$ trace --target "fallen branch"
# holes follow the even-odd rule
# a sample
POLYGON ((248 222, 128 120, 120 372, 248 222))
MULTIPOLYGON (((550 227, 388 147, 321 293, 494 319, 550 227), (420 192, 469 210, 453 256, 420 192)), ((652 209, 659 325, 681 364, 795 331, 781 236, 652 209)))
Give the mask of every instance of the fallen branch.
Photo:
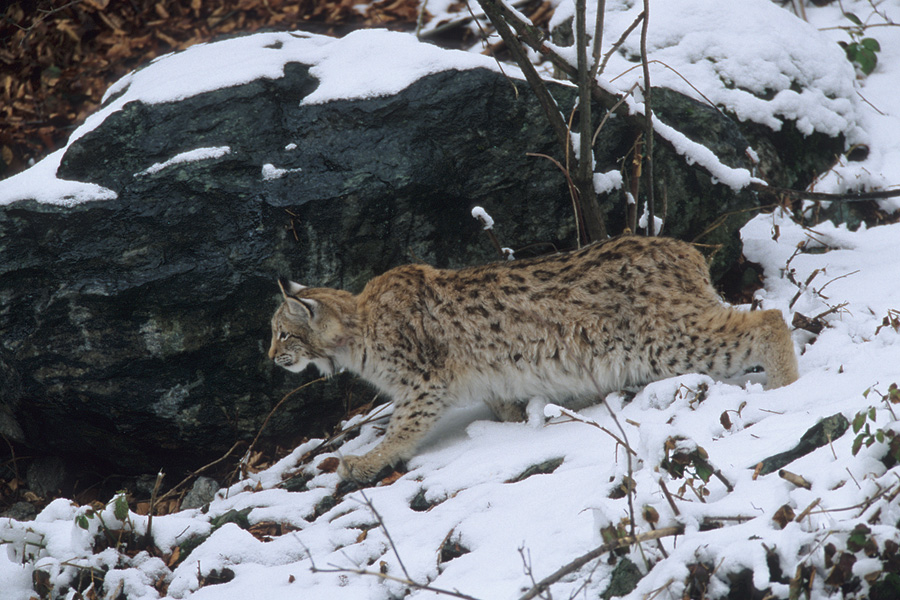
POLYGON ((827 193, 801 190, 796 190, 769 185, 759 181, 752 181, 748 187, 755 192, 770 193, 791 198, 819 201, 840 202, 858 202, 892 198, 900 196, 900 189, 865 192, 827 193))
POLYGON ((812 484, 803 477, 799 475, 783 469, 778 471, 778 475, 782 478, 796 486, 801 487, 810 491, 812 484))

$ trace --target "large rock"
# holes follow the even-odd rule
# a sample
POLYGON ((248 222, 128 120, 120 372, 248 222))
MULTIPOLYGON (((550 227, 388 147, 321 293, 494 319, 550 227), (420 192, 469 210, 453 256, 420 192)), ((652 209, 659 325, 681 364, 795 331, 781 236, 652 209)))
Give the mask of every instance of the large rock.
MULTIPOLYGON (((411 46, 411 37, 383 32, 360 32, 340 41, 280 34, 261 34, 211 45, 160 60, 115 86, 101 113, 78 132, 59 160, 59 179, 97 184, 110 191, 54 200, 35 194, 0 207, 0 432, 37 452, 74 456, 115 465, 117 472, 195 466, 221 453, 239 439, 252 439, 275 403, 304 380, 275 367, 266 357, 269 316, 278 303, 276 276, 290 276, 309 285, 327 285, 358 291, 370 277, 400 263, 421 260, 442 268, 494 260, 492 247, 469 214, 480 203, 494 216, 501 241, 527 255, 575 245, 571 204, 563 176, 550 162, 525 153, 559 154, 540 108, 525 85, 497 73, 490 60, 422 47, 427 73, 385 90, 377 72, 379 61, 405 61, 389 53, 392 45, 411 46), (252 77, 177 93, 218 68, 227 76, 238 46, 245 57, 261 51, 276 67, 252 77), (361 83, 339 100, 334 73, 343 57, 361 83), (159 76, 177 60, 181 84, 159 76)), ((755 197, 723 187, 661 143, 655 158, 668 200, 667 233, 691 239, 722 214, 756 203, 755 197)), ((373 392, 353 379, 342 377, 309 387, 283 405, 266 427, 268 438, 288 442, 306 433, 318 433, 351 402, 371 399, 373 392)), ((744 167, 746 143, 739 123, 678 94, 659 92, 660 116, 699 141, 713 142, 725 162, 744 167)), ((596 164, 613 170, 635 138, 627 124, 614 118, 602 132, 596 164)), ((822 136, 805 156, 773 156, 787 173, 800 160, 824 165, 843 141, 822 136)), ((734 256, 740 217, 715 231, 734 256)), ((624 202, 617 191, 611 195, 610 221, 616 229, 624 202)), ((573 105, 572 89, 554 85, 553 90, 566 112, 573 105)))

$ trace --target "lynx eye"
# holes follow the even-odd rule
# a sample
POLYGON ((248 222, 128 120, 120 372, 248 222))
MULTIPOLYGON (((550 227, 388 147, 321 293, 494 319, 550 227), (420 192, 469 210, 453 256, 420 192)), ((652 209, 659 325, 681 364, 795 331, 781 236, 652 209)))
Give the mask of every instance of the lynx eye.
POLYGON ((279 332, 278 337, 279 341, 283 341, 287 340, 290 336, 290 334, 284 331, 280 331, 282 332, 279 332))

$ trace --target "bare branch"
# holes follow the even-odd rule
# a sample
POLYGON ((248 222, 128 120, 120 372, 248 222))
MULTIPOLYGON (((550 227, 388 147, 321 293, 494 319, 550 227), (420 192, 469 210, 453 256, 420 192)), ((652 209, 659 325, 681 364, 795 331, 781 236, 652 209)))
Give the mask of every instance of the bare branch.
POLYGON ((200 474, 220 463, 230 456, 237 448, 239 446, 246 442, 239 440, 220 458, 194 471, 156 500, 159 503, 173 495, 178 490, 200 474))
POLYGON ((382 517, 364 491, 360 490, 359 492, 362 497, 365 504, 375 517, 379 525, 388 541, 391 548, 407 580, 412 581, 412 580, 401 558, 398 550, 382 517))
POLYGON ((652 92, 647 54, 647 41, 649 22, 649 0, 643 0, 644 5, 640 47, 644 82, 643 91, 644 96, 645 136, 646 160, 646 175, 647 179, 646 190, 646 201, 648 208, 648 235, 653 236, 657 234, 655 222, 654 173, 653 151, 654 145, 654 137, 652 99, 652 92))
POLYGON ((565 148, 568 144, 568 132, 556 101, 549 92, 544 82, 538 74, 534 66, 528 58, 518 40, 509 27, 504 12, 515 17, 516 21, 521 22, 500 0, 479 0, 480 5, 507 46, 516 62, 522 70, 529 85, 535 93, 560 143, 565 148))
POLYGON ((635 20, 622 34, 619 39, 615 42, 607 53, 603 58, 602 62, 599 67, 598 74, 603 73, 607 63, 610 58, 624 42, 627 38, 644 19, 645 13, 641 12, 635 20))
POLYGON ((603 35, 604 29, 605 12, 606 0, 598 0, 594 34, 592 42, 593 46, 592 54, 593 60, 593 65, 591 69, 590 78, 592 81, 597 77, 600 67, 603 35))
POLYGON ((647 541, 674 536, 681 535, 685 529, 684 525, 677 525, 639 534, 621 537, 600 546, 575 559, 540 581, 519 598, 519 600, 529 600, 538 596, 550 586, 569 574, 578 570, 593 560, 616 549, 647 541))
POLYGON ((608 235, 593 185, 593 160, 591 131, 592 127, 592 93, 591 67, 588 61, 587 50, 586 15, 586 0, 576 0, 576 29, 577 73, 579 125, 579 154, 576 170, 575 180, 585 218, 585 224, 591 241, 605 239, 608 235))
POLYGON ((769 185, 758 181, 749 183, 749 188, 754 191, 774 194, 797 199, 804 199, 816 201, 843 202, 854 202, 886 199, 900 196, 900 188, 896 189, 864 192, 827 193, 788 189, 769 185))
POLYGON ((376 577, 384 580, 398 582, 416 589, 432 592, 440 595, 444 595, 465 600, 480 600, 480 599, 457 591, 438 588, 425 584, 421 584, 411 580, 397 577, 384 573, 359 569, 334 567, 332 568, 318 568, 313 564, 310 568, 311 572, 316 573, 344 573, 376 577))

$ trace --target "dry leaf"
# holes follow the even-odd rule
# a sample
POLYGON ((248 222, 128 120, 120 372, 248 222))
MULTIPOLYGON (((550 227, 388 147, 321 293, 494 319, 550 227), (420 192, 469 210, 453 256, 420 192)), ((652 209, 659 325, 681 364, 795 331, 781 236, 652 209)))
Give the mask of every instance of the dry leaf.
POLYGON ((792 522, 796 516, 794 511, 790 506, 785 504, 777 510, 772 519, 778 524, 780 529, 784 529, 788 523, 792 522))
POLYGON ((317 467, 320 472, 325 473, 334 473, 337 469, 340 463, 339 459, 335 457, 328 457, 323 460, 319 463, 317 467))

